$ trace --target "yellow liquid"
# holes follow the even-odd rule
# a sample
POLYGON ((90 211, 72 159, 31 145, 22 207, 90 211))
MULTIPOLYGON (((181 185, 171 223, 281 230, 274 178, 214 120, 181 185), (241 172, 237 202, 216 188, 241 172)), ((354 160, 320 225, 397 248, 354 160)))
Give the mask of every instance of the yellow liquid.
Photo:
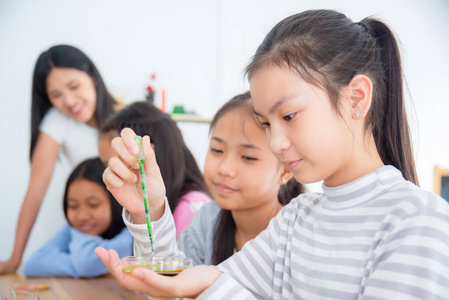
POLYGON ((184 270, 182 269, 175 269, 173 266, 173 269, 170 269, 168 265, 163 267, 167 268, 165 269, 167 270, 154 270, 156 266, 157 267, 160 267, 160 265, 150 264, 137 264, 133 265, 130 265, 122 268, 123 271, 126 272, 132 272, 134 269, 139 268, 143 268, 150 269, 152 270, 163 275, 175 275, 184 270))

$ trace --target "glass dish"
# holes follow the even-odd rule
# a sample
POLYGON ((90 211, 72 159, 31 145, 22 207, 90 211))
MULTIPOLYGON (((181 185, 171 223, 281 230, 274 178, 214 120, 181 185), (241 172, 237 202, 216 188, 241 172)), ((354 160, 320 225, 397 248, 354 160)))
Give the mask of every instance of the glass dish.
POLYGON ((192 266, 192 259, 183 257, 175 256, 141 256, 139 257, 133 256, 122 257, 122 270, 125 272, 131 272, 137 268, 145 268, 150 269, 158 273, 163 275, 172 276, 176 275, 181 272, 185 269, 192 266))

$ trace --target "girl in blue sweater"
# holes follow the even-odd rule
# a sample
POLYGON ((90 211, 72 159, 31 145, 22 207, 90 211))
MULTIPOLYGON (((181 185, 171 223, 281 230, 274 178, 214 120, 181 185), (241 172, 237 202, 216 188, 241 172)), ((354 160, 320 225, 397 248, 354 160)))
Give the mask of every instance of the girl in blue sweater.
POLYGON ((108 273, 107 269, 95 254, 94 249, 99 246, 109 249, 114 249, 122 256, 132 255, 132 238, 121 217, 122 208, 106 188, 102 180, 102 175, 105 167, 99 158, 93 158, 84 161, 74 169, 67 182, 63 202, 64 213, 68 222, 58 233, 41 248, 33 254, 24 266, 24 275, 32 277, 95 277, 108 273))

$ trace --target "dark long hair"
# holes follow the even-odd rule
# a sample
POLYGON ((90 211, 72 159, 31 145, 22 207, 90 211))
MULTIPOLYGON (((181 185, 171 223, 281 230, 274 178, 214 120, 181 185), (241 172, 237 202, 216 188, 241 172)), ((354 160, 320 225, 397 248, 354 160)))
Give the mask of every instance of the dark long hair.
POLYGON ((100 136, 116 130, 118 134, 123 129, 127 127, 131 128, 136 134, 142 136, 149 135, 155 148, 155 153, 157 162, 160 168, 162 177, 167 188, 167 197, 172 213, 178 205, 180 197, 190 191, 200 191, 211 196, 202 174, 192 154, 185 144, 182 135, 175 122, 171 119, 169 115, 163 113, 156 107, 149 102, 134 102, 111 117, 106 122, 100 129, 100 136))
MULTIPOLYGON (((233 255, 235 247, 235 234, 236 226, 230 210, 221 209, 217 222, 214 234, 212 260, 212 264, 216 265, 233 255)), ((249 92, 247 92, 236 96, 227 102, 217 111, 212 120, 210 126, 210 132, 211 132, 221 117, 231 110, 243 108, 244 113, 246 113, 248 118, 253 118, 256 124, 258 123, 253 112, 253 107, 251 97, 249 92)), ((300 194, 305 192, 304 186, 292 177, 288 182, 280 187, 278 194, 278 202, 284 206, 300 194)), ((260 130, 264 130, 262 126, 260 130)))
POLYGON ((74 181, 84 179, 100 185, 108 194, 111 205, 111 224, 107 231, 101 234, 100 236, 105 239, 111 239, 121 232, 125 225, 122 219, 122 207, 107 189, 102 179, 102 177, 105 167, 99 158, 94 158, 88 159, 80 163, 72 172, 67 181, 63 201, 63 209, 66 218, 70 225, 70 222, 67 216, 68 202, 68 191, 70 186, 74 181))
POLYGON ((369 77, 373 83, 373 95, 371 107, 366 118, 366 131, 371 130, 377 149, 384 164, 393 165, 403 173, 405 179, 418 184, 409 129, 403 95, 403 79, 400 54, 396 40, 391 30, 382 21, 372 18, 365 18, 360 22, 354 23, 343 14, 329 10, 309 10, 286 18, 277 24, 266 36, 247 68, 246 72, 249 78, 262 67, 272 64, 294 70, 306 81, 322 88, 327 91, 335 111, 339 113, 339 101, 341 88, 348 85, 354 76, 358 74, 363 74, 369 77))
POLYGON ((40 124, 45 115, 52 106, 47 95, 46 84, 47 77, 54 67, 68 68, 75 68, 88 74, 94 82, 97 96, 96 103, 95 118, 99 128, 104 122, 114 111, 114 106, 117 102, 112 97, 107 90, 104 82, 99 72, 92 61, 81 51, 73 46, 65 45, 56 45, 40 54, 34 69, 32 93, 31 122, 30 160, 31 161, 39 133, 40 124))

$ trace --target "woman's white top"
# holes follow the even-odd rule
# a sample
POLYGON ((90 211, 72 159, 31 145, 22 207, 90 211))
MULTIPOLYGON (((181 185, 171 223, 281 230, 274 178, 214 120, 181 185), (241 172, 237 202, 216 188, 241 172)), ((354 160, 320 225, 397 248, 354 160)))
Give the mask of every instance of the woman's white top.
POLYGON ((55 140, 59 144, 61 151, 65 154, 69 161, 71 166, 74 167, 86 159, 98 156, 98 142, 99 130, 88 125, 77 121, 72 118, 65 115, 52 106, 44 117, 40 125, 40 131, 45 133, 55 140))

